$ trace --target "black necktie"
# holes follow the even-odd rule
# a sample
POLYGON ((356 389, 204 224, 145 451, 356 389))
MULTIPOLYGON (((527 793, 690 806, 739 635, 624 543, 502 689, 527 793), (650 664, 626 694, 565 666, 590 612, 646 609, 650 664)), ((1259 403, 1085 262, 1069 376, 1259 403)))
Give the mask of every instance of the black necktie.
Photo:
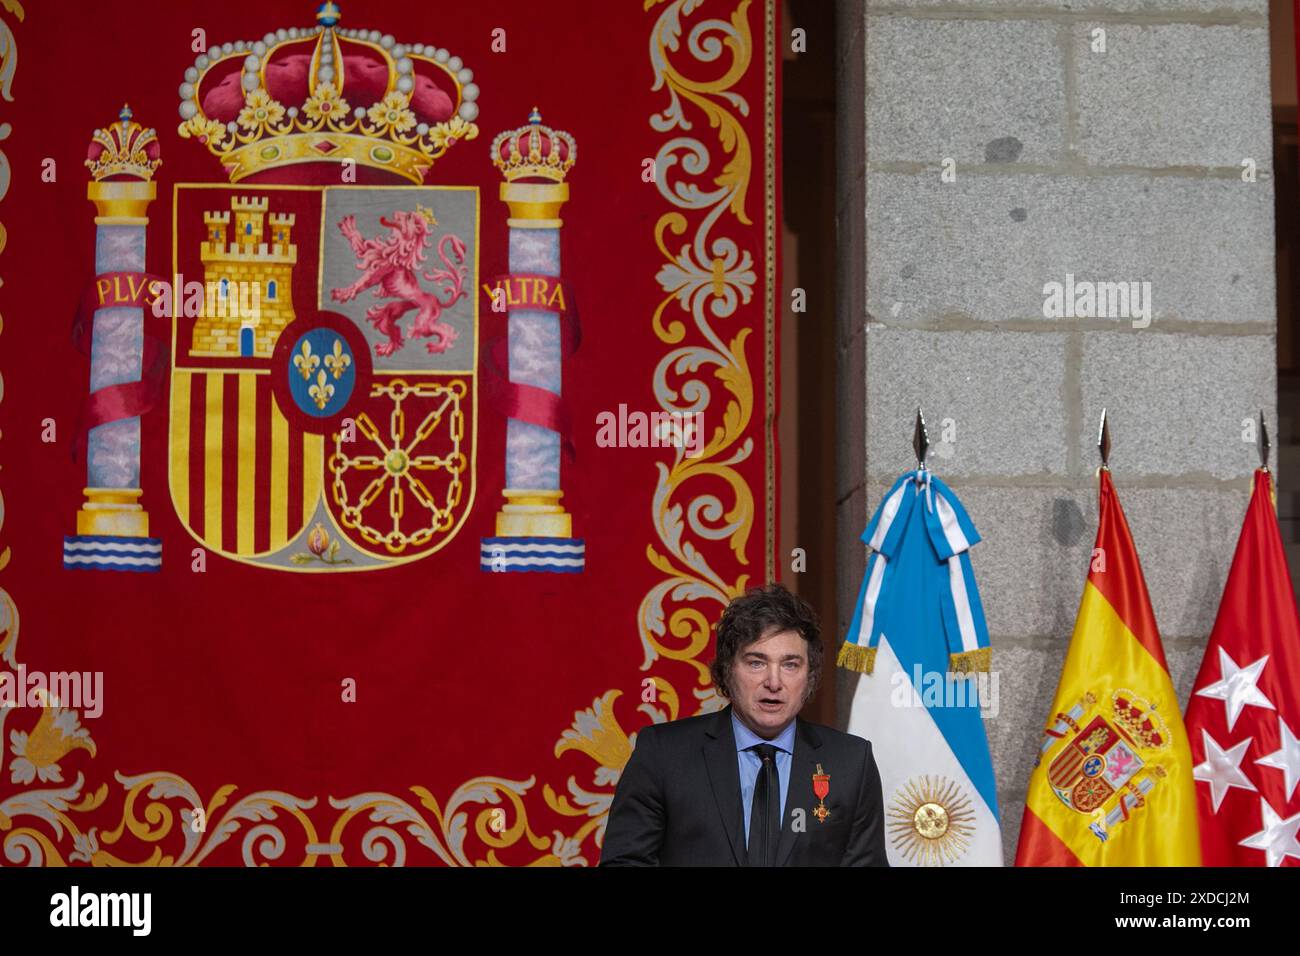
POLYGON ((776 846, 780 830, 780 782, 775 760, 777 748, 770 744, 760 744, 749 748, 763 760, 757 776, 752 800, 748 844, 748 858, 750 866, 771 867, 775 865, 776 846))

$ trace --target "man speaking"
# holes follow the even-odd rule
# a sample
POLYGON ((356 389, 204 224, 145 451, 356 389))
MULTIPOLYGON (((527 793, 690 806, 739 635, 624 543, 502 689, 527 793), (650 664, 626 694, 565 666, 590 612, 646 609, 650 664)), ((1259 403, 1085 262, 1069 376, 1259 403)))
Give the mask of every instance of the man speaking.
POLYGON ((718 712, 641 729, 633 754, 624 769, 610 808, 600 865, 887 866, 880 778, 868 740, 800 719, 797 714, 819 685, 823 656, 817 618, 807 603, 780 585, 768 585, 731 602, 717 624, 717 656, 710 669, 714 683, 731 704, 718 712))

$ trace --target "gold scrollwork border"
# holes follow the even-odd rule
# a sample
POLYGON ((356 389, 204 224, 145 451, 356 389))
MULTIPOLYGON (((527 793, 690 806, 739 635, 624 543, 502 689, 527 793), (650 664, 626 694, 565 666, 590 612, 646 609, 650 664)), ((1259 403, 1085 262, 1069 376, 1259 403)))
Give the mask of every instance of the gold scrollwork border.
MULTIPOLYGON (((775 184, 775 0, 762 0, 764 40, 762 289, 743 236, 753 224, 745 209, 755 167, 743 121, 750 105, 735 88, 750 70, 753 54, 748 0, 737 1, 727 18, 696 18, 704 0, 642 0, 653 20, 650 49, 655 91, 665 91, 666 105, 649 122, 664 138, 656 159, 656 187, 670 207, 655 223, 655 240, 664 258, 655 274, 664 294, 651 319, 656 336, 668 347, 654 373, 655 396, 661 410, 704 414, 706 445, 696 458, 675 449, 671 460, 656 463, 658 480, 651 503, 656 540, 646 546, 647 559, 662 576, 642 600, 636 617, 643 655, 639 710, 655 723, 681 716, 681 696, 669 676, 686 666, 699 713, 720 708, 703 659, 715 613, 747 587, 755 509, 754 492, 737 467, 753 455, 754 384, 747 354, 754 322, 737 321, 756 300, 762 306, 764 578, 774 578, 775 481, 772 427, 775 420, 776 193, 775 184), (712 79, 695 79, 679 63, 712 65, 720 59, 726 69, 712 79), (694 138, 692 120, 707 119, 714 143, 694 138), (710 144, 726 158, 715 173, 710 144)), ((499 853, 529 854, 528 865, 583 865, 596 862, 613 793, 635 741, 614 714, 621 691, 611 688, 579 712, 554 746, 554 759, 577 750, 594 762, 591 786, 569 775, 562 791, 543 783, 542 800, 555 819, 548 835, 534 832, 525 799, 538 780, 475 776, 440 803, 426 787, 412 786, 408 797, 372 792, 322 800, 266 789, 234 799, 237 787, 227 783, 205 798, 174 773, 114 774, 116 786, 87 784, 84 773, 65 783, 60 761, 77 748, 96 758, 96 745, 75 711, 46 696, 35 726, 3 735, 8 708, 0 708, 0 779, 28 787, 0 799, 0 863, 37 865, 188 866, 203 864, 221 847, 236 842, 244 864, 343 865, 349 847, 375 865, 403 865, 409 856, 453 866, 505 865, 499 853), (120 820, 112 829, 85 825, 85 815, 106 805, 121 802, 120 820), (327 833, 316 820, 327 805, 335 813, 327 833)), ((16 670, 20 615, 9 593, 0 586, 0 663, 16 670)), ((0 18, 0 96, 10 103, 18 49, 11 28, 0 18)), ((0 5, 21 22, 25 14, 19 0, 0 0, 0 5)), ((0 149, 0 201, 8 189, 8 163, 0 149)), ((0 541, 0 572, 10 563, 10 549, 0 541)))

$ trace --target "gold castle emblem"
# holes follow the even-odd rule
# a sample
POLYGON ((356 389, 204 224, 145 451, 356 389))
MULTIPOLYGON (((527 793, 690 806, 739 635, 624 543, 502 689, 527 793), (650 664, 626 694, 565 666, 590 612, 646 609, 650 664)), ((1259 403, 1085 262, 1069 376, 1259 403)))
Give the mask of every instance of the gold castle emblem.
POLYGON ((296 217, 292 214, 269 213, 267 197, 232 197, 229 210, 204 212, 205 238, 199 248, 204 270, 205 302, 195 327, 190 352, 191 356, 233 356, 270 358, 281 331, 295 318, 291 289, 298 250, 290 236, 296 217))

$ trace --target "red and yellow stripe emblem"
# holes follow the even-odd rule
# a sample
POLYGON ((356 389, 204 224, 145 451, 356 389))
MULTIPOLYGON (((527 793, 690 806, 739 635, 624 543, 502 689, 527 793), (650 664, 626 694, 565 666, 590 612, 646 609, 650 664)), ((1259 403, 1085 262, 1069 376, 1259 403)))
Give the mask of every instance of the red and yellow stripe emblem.
POLYGON ((320 502, 324 468, 324 438, 292 426, 276 406, 269 375, 247 372, 178 370, 173 371, 169 439, 169 476, 172 498, 179 516, 196 538, 212 550, 231 556, 250 557, 279 550, 305 527, 320 502))

